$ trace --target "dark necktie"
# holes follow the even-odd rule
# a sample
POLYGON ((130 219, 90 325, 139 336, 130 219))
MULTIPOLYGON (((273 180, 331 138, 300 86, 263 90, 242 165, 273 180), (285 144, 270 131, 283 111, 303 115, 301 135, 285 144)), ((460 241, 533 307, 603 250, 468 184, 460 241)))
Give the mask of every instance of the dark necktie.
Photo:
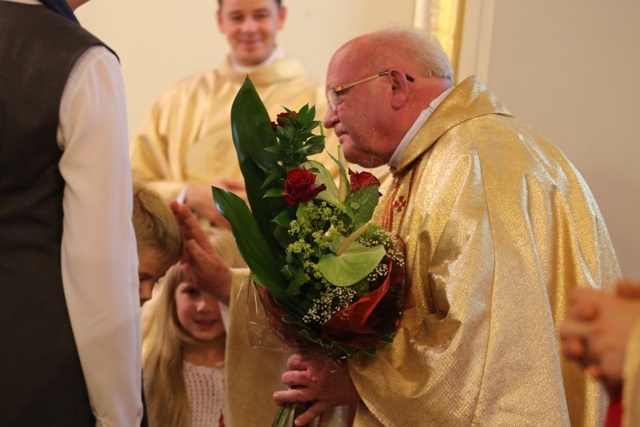
POLYGON ((40 0, 46 7, 60 15, 64 16, 73 21, 79 23, 73 12, 65 0, 40 0))

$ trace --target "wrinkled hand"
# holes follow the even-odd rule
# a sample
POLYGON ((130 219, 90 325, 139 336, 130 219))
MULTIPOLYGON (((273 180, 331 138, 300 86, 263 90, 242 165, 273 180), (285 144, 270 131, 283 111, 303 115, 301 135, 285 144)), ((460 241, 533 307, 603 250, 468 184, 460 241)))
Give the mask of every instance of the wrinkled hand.
POLYGON ((282 383, 290 387, 286 390, 278 391, 272 395, 278 405, 309 403, 309 408, 295 419, 295 426, 302 426, 307 424, 331 407, 357 403, 359 395, 351 379, 346 361, 336 361, 322 357, 306 356, 295 354, 288 359, 287 366, 288 370, 282 374, 282 383))
POLYGON ((231 272, 229 267, 218 254, 211 244, 207 236, 199 225, 191 210, 187 205, 172 201, 170 206, 179 224, 184 243, 181 265, 183 271, 189 281, 209 291, 222 303, 228 305, 231 285, 231 272))
POLYGON ((565 355, 582 363, 590 376, 602 380, 611 394, 615 395, 620 390, 622 379, 622 372, 627 342, 631 331, 635 323, 640 317, 640 287, 633 285, 624 279, 617 284, 617 295, 610 295, 591 289, 577 289, 571 296, 571 307, 568 318, 560 328, 563 350, 565 355))

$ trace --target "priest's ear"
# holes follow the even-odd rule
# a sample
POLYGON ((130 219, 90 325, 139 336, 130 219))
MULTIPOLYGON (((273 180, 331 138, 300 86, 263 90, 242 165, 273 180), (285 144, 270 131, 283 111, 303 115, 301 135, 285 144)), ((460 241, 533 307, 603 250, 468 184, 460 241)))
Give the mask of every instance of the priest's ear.
POLYGON ((394 69, 390 69, 387 78, 391 81, 392 97, 391 106, 395 109, 400 109, 408 102, 409 96, 409 86, 414 79, 402 71, 394 69))

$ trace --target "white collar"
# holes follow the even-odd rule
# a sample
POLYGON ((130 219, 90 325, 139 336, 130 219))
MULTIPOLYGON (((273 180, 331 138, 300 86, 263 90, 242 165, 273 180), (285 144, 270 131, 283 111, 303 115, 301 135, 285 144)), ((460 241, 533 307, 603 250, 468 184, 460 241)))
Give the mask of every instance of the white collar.
POLYGON ((270 56, 264 61, 254 66, 244 66, 236 63, 231 55, 229 55, 229 61, 232 68, 242 73, 249 73, 257 69, 267 66, 284 57, 284 50, 278 45, 276 45, 274 50, 270 56))
POLYGON ((405 135, 391 157, 388 163, 390 167, 396 167, 398 166, 402 156, 408 145, 433 112, 448 95, 453 90, 453 86, 444 91, 428 105, 428 107, 421 111, 421 113, 405 135))

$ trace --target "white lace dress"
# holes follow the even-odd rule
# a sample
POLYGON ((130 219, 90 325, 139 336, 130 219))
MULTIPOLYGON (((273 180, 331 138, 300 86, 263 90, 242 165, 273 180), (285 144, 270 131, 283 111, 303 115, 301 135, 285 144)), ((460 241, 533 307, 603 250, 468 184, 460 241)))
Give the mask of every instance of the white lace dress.
POLYGON ((184 378, 192 413, 192 427, 225 427, 225 390, 224 373, 223 369, 214 368, 195 365, 185 361, 184 364, 184 378))

